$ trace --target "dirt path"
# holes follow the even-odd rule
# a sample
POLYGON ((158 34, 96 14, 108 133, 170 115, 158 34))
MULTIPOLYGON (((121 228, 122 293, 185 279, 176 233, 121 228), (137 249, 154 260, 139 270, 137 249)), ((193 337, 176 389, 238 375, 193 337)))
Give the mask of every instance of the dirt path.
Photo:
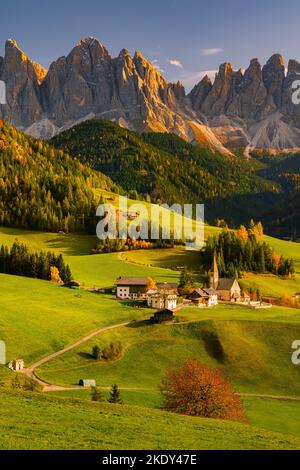
MULTIPOLYGON (((65 353, 88 341, 103 332, 110 330, 127 326, 134 322, 130 321, 131 322, 126 322, 108 326, 97 330, 69 345, 63 349, 46 356, 35 363, 28 368, 23 369, 21 372, 28 377, 33 379, 37 381, 42 387, 44 391, 55 391, 78 390, 82 390, 83 388, 78 386, 73 388, 57 386, 46 382, 35 375, 35 369, 55 358, 65 353)), ((140 322, 144 320, 140 320, 140 322)))
POLYGON ((239 393, 239 396, 247 398, 247 397, 260 398, 264 398, 281 400, 292 401, 300 401, 300 397, 298 396, 283 396, 263 394, 247 393, 239 393))

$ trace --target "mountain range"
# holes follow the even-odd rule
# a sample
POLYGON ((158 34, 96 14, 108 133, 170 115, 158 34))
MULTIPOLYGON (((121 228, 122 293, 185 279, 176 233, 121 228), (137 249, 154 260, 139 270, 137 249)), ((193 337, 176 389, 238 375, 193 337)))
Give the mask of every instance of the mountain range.
POLYGON ((46 70, 39 64, 29 59, 12 38, 6 42, 4 58, 0 57, 0 79, 6 83, 8 104, 0 106, 0 116, 19 129, 35 137, 49 138, 83 121, 96 117, 104 118, 115 122, 121 126, 139 132, 150 131, 175 133, 189 142, 229 155, 241 150, 248 156, 252 151, 262 150, 277 153, 300 151, 300 106, 292 103, 292 83, 299 78, 300 64, 295 60, 290 60, 286 70, 282 55, 274 54, 262 68, 257 59, 252 59, 247 70, 234 70, 230 63, 221 64, 213 84, 207 75, 187 94, 181 82, 168 83, 155 66, 137 51, 132 58, 125 48, 114 59, 97 39, 90 37, 79 42, 66 57, 60 57, 46 70))

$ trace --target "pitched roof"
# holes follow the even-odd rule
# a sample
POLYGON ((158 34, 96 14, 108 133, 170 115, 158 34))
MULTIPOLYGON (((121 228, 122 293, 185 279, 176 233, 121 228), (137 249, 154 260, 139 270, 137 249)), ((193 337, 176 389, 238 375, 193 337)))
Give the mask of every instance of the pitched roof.
POLYGON ((208 297, 208 294, 203 290, 199 288, 195 288, 197 289, 194 289, 192 293, 190 295, 191 298, 208 297))
POLYGON ((217 290, 229 290, 231 289, 233 285, 236 280, 235 278, 220 278, 218 284, 217 290))
POLYGON ((217 295, 217 291, 215 289, 211 288, 203 288, 203 291, 207 293, 209 295, 217 295))
POLYGON ((135 286, 139 285, 142 286, 146 286, 148 283, 148 278, 144 277, 119 277, 116 281, 116 285, 119 286, 135 286))
POLYGON ((163 282, 159 283, 156 283, 157 287, 161 289, 164 288, 168 289, 168 288, 172 289, 176 289, 178 288, 178 284, 174 283, 163 282))
POLYGON ((159 310, 154 313, 154 316, 165 315, 172 315, 172 316, 174 315, 173 311, 169 310, 171 309, 164 308, 164 309, 159 310))

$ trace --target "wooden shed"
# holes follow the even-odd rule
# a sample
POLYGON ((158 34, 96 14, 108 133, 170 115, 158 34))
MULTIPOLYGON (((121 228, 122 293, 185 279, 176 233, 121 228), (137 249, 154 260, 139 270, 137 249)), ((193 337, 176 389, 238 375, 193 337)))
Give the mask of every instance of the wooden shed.
POLYGON ((92 387, 96 387, 96 381, 92 379, 81 379, 79 382, 79 386, 81 386, 85 388, 92 387))
POLYGON ((169 322, 174 320, 174 314, 171 310, 167 309, 163 309, 156 312, 155 312, 154 316, 150 318, 150 321, 153 323, 158 323, 169 322))

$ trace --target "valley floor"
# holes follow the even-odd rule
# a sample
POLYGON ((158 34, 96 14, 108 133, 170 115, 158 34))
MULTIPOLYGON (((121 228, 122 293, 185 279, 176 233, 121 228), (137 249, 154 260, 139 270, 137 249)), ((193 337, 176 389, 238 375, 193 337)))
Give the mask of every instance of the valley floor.
MULTIPOLYGON (((63 354, 51 356, 46 363, 39 363, 35 373, 45 381, 68 388, 76 388, 81 378, 94 378, 106 395, 113 382, 119 385, 125 406, 92 403, 89 390, 69 390, 44 394, 28 393, 0 387, 2 440, 0 446, 4 449, 203 449, 300 449, 300 401, 259 398, 260 394, 300 398, 300 366, 294 366, 291 361, 291 343, 300 337, 300 310, 274 306, 268 310, 253 310, 237 305, 222 304, 211 309, 184 308, 177 313, 177 322, 172 325, 152 325, 138 322, 103 331, 106 327, 149 318, 152 312, 146 308, 134 308, 128 303, 118 301, 111 295, 64 289, 49 282, 0 274, 0 337, 7 343, 7 360, 22 357, 29 366, 58 351, 64 350, 63 354), (250 425, 175 415, 161 411, 161 398, 158 388, 165 371, 181 364, 188 358, 195 358, 210 366, 221 368, 237 392, 249 395, 242 398, 250 425), (90 357, 94 344, 104 347, 111 341, 121 341, 123 349, 121 357, 114 362, 96 361, 90 357)), ((148 250, 124 254, 90 255, 96 238, 77 235, 49 234, 0 228, 0 242, 10 246, 16 238, 37 250, 53 250, 64 255, 75 277, 87 286, 102 288, 112 287, 117 276, 153 276, 159 281, 178 281, 180 273, 174 270, 178 265, 188 265, 202 279, 197 270, 197 255, 183 250, 148 250)), ((269 276, 248 275, 243 279, 246 283, 258 283, 264 295, 300 292, 300 244, 268 239, 283 255, 295 257, 297 273, 294 280, 285 280, 269 276)), ((0 380, 3 385, 10 385, 15 375, 4 366, 0 366, 0 380)))

